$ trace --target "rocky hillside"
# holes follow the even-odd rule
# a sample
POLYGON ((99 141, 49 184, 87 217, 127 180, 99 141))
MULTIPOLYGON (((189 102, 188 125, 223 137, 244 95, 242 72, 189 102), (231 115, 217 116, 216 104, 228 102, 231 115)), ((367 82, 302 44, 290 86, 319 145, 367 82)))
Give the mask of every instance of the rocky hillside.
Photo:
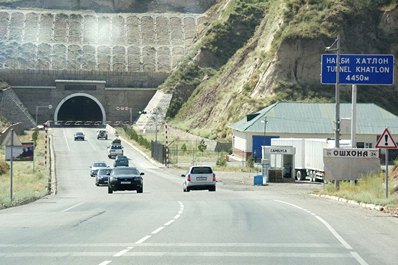
MULTIPOLYGON (((321 54, 325 53, 325 47, 332 44, 338 33, 341 35, 341 52, 357 54, 391 54, 398 55, 398 9, 397 2, 393 0, 363 1, 359 0, 350 1, 324 0, 315 1, 306 0, 221 0, 209 12, 219 17, 202 36, 196 49, 163 85, 163 89, 174 93, 172 104, 168 114, 173 125, 205 137, 214 138, 230 138, 230 133, 226 126, 244 117, 248 113, 256 111, 277 101, 317 101, 334 102, 334 85, 320 85, 320 69, 321 54)), ((358 86, 358 102, 370 102, 375 103, 398 115, 397 102, 397 67, 395 67, 395 86, 358 86)), ((341 102, 349 102, 351 95, 349 86, 341 86, 341 102)))

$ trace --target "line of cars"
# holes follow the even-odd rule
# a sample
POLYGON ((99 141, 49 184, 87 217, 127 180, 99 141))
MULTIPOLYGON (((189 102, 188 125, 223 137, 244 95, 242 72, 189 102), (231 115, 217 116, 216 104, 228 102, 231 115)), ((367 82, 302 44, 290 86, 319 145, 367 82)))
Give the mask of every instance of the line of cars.
MULTIPOLYGON (((108 188, 108 193, 111 194, 115 191, 130 190, 135 190, 139 193, 143 193, 143 177, 144 173, 139 171, 136 167, 129 166, 129 159, 124 154, 120 138, 117 138, 112 141, 110 146, 107 147, 108 158, 114 158, 112 169, 106 162, 94 162, 90 167, 90 176, 95 178, 95 184, 98 186, 102 186, 106 185, 108 188)), ((97 135, 97 139, 109 139, 106 130, 98 130, 97 135)))
MULTIPOLYGON (((108 193, 112 193, 119 190, 136 190, 138 194, 143 192, 143 176, 145 174, 134 167, 129 167, 129 160, 124 154, 120 139, 118 137, 112 141, 110 146, 108 146, 108 158, 114 158, 113 164, 113 168, 111 168, 104 162, 94 162, 90 167, 90 176, 96 178, 94 183, 98 186, 103 185, 108 185, 108 193)), ((216 191, 216 177, 214 171, 210 166, 202 165, 194 165, 189 168, 186 174, 180 175, 184 177, 183 188, 183 192, 189 192, 192 190, 208 190, 212 192, 216 191)), ((97 139, 103 139, 107 140, 108 136, 106 130, 99 130, 97 133, 97 139)))

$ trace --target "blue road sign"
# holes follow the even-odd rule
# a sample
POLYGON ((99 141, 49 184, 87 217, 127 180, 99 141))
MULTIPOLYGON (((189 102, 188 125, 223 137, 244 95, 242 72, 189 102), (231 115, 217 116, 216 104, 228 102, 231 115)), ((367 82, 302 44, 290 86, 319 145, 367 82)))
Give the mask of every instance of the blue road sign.
MULTIPOLYGON (((340 61, 339 84, 373 85, 392 85, 394 80, 394 55, 362 55, 342 54, 340 57, 340 61)), ((324 84, 336 84, 336 60, 337 54, 322 54, 321 83, 324 84)))

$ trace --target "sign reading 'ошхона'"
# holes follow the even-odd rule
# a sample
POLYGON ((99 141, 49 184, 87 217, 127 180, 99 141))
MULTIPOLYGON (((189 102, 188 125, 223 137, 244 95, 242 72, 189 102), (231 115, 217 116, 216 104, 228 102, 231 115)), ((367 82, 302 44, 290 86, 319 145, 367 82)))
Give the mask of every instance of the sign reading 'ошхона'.
POLYGON ((379 150, 377 149, 361 149, 363 148, 358 149, 338 148, 325 148, 324 151, 324 157, 336 157, 357 158, 379 158, 379 150))
MULTIPOLYGON (((392 85, 394 80, 394 55, 356 55, 345 54, 340 55, 339 72, 339 84, 377 85, 392 85)), ((321 82, 323 84, 336 84, 337 59, 337 54, 322 54, 321 82)))

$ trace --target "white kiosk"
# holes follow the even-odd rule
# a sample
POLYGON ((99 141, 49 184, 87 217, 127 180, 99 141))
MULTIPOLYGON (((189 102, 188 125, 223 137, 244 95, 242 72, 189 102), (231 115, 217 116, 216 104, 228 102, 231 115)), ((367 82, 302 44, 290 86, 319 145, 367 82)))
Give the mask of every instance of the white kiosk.
POLYGON ((269 182, 284 182, 288 180, 294 181, 295 171, 295 147, 291 146, 262 146, 262 156, 263 166, 263 170, 267 170, 269 172, 263 172, 263 175, 267 176, 269 182))

